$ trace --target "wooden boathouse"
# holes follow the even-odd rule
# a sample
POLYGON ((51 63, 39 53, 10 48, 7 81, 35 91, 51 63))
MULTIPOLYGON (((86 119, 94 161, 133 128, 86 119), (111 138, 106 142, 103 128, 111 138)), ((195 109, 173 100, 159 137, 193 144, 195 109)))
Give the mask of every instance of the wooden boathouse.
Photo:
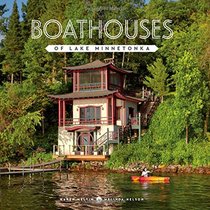
POLYGON ((72 78, 73 84, 73 92, 69 93, 49 96, 51 98, 58 104, 58 144, 53 146, 53 154, 54 158, 63 157, 68 160, 106 160, 113 150, 116 145, 120 143, 120 138, 123 132, 129 128, 138 130, 140 123, 144 126, 146 126, 150 117, 158 104, 157 98, 152 100, 150 94, 143 93, 141 98, 129 95, 124 89, 126 81, 126 75, 132 74, 132 72, 115 66, 113 62, 103 62, 97 59, 96 61, 86 64, 78 66, 72 66, 63 68, 67 75, 72 78))

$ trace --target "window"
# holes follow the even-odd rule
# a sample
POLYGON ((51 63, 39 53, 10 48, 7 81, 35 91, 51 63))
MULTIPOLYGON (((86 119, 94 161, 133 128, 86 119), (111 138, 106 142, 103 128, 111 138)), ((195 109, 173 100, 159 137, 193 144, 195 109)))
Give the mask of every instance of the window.
POLYGON ((116 107, 116 120, 121 120, 121 107, 116 107))
POLYGON ((112 90, 117 90, 117 89, 121 90, 122 88, 122 75, 121 77, 120 73, 112 71, 110 71, 109 74, 109 89, 112 90))
POLYGON ((83 107, 85 108, 80 108, 80 123, 87 124, 92 124, 96 123, 98 124, 100 123, 101 115, 101 108, 99 107, 83 107))
POLYGON ((84 90, 97 89, 101 89, 101 72, 99 71, 94 70, 90 70, 88 71, 80 72, 79 76, 80 80, 80 90, 84 90))
POLYGON ((128 108, 129 114, 130 117, 134 117, 134 108, 130 107, 128 108))
POLYGON ((116 86, 121 86, 121 76, 118 72, 110 71, 109 80, 110 78, 110 84, 116 86))

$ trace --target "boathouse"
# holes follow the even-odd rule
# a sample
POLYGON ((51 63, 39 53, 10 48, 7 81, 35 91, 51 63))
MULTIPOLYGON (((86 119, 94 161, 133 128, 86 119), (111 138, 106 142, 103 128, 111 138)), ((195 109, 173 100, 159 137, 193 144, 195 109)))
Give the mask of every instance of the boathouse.
MULTIPOLYGON (((125 93, 124 88, 126 75, 131 74, 132 72, 115 66, 112 62, 104 62, 97 60, 87 64, 76 66, 64 67, 64 69, 68 75, 72 77, 73 83, 73 91, 74 92, 60 95, 50 95, 50 97, 56 100, 58 104, 58 144, 53 152, 59 156, 64 155, 97 155, 101 154, 106 155, 110 154, 113 150, 114 146, 119 143, 119 130, 122 130, 128 126, 138 113, 137 106, 146 100, 143 98, 139 98, 131 96, 125 93)), ((133 123, 139 124, 134 119, 133 123)))

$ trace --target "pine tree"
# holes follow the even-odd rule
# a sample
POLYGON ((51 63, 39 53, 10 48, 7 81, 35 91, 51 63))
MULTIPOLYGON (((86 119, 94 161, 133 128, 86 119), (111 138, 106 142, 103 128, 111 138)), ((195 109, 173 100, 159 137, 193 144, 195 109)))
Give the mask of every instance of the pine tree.
POLYGON ((153 89, 156 94, 161 97, 161 101, 163 102, 163 96, 167 94, 169 90, 168 91, 167 81, 168 75, 166 71, 166 67, 164 65, 162 61, 162 59, 158 59, 153 63, 155 64, 149 65, 147 66, 149 73, 150 71, 151 76, 146 76, 144 83, 144 84, 153 89))
POLYGON ((0 5, 0 85, 3 80, 2 69, 2 62, 4 59, 4 55, 2 51, 2 41, 4 37, 4 35, 6 31, 6 26, 5 21, 6 23, 5 19, 6 20, 3 16, 6 11, 7 11, 6 8, 6 4, 2 5, 0 5))
POLYGON ((4 49, 5 59, 3 63, 3 72, 6 73, 10 74, 10 80, 12 84, 14 81, 14 76, 19 76, 19 79, 21 79, 21 69, 22 65, 21 58, 21 52, 23 48, 23 44, 21 34, 21 28, 19 20, 18 8, 15 0, 13 7, 12 15, 11 15, 9 20, 8 31, 7 31, 5 40, 4 45, 4 49))
POLYGON ((0 5, 0 34, 1 36, 4 31, 5 33, 5 23, 4 25, 5 21, 5 18, 2 17, 5 12, 7 11, 6 8, 6 4, 2 5, 0 5))
POLYGON ((28 41, 26 40, 30 37, 31 27, 31 21, 37 19, 35 20, 40 19, 41 16, 45 13, 46 9, 46 7, 48 0, 28 0, 26 5, 23 2, 22 6, 23 20, 21 24, 22 25, 23 33, 23 37, 24 41, 28 41))

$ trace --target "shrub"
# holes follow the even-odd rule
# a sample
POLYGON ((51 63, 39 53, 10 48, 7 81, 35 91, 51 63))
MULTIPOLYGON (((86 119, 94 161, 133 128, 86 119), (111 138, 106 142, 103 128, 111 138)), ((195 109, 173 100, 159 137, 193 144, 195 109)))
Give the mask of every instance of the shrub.
POLYGON ((34 156, 28 158, 24 164, 28 166, 41 163, 46 162, 52 161, 52 153, 38 152, 40 153, 36 153, 32 155, 34 156))

